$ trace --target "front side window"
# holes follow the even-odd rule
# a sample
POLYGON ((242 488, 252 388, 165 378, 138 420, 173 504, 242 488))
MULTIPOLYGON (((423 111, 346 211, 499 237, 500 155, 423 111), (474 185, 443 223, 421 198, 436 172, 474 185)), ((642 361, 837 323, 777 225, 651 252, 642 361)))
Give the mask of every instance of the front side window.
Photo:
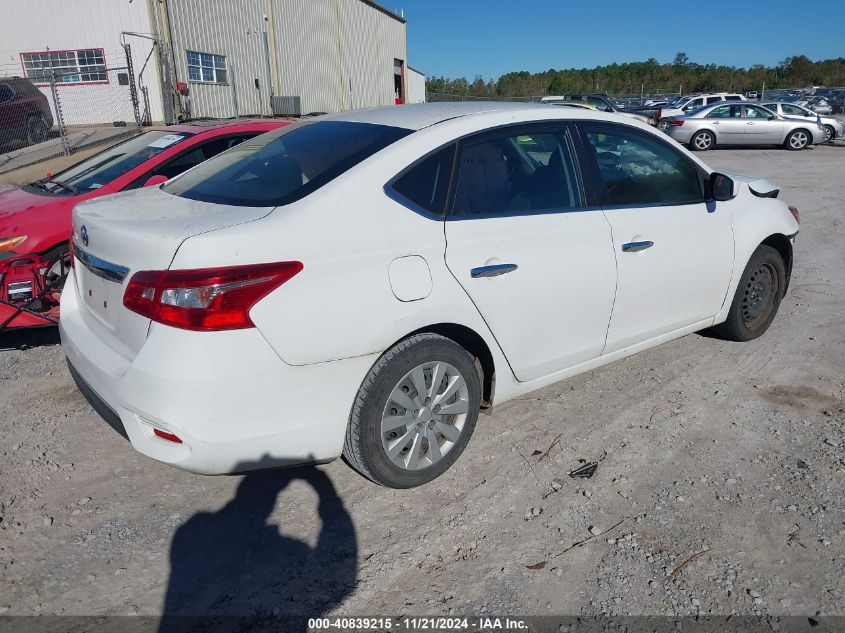
POLYGON ((408 200, 426 211, 439 215, 444 214, 455 150, 455 145, 440 150, 414 166, 396 180, 392 186, 393 190, 408 200))
POLYGON ((548 211, 564 211, 584 207, 584 199, 569 135, 561 131, 527 131, 523 133, 506 131, 462 144, 458 161, 453 214, 458 216, 532 213, 548 211))
POLYGON ((672 205, 690 204, 703 201, 700 177, 694 165, 675 149, 657 140, 632 132, 611 128, 587 126, 587 137, 595 153, 609 206, 672 205))
POLYGON ((724 105, 714 108, 707 116, 707 118, 719 119, 732 118, 741 118, 742 114, 740 105, 724 105))
POLYGON ((773 115, 773 113, 763 108, 755 106, 745 106, 746 112, 746 118, 751 119, 767 119, 773 115))
POLYGON ((56 83, 108 82, 103 49, 81 49, 77 50, 56 51, 29 53, 22 53, 21 57, 26 77, 35 83, 50 84, 51 76, 55 78, 56 83))
POLYGON ((808 114, 805 110, 798 106, 787 104, 782 104, 781 106, 782 110, 785 115, 801 116, 805 116, 808 114))
POLYGON ((211 54, 192 51, 187 51, 188 76, 190 81, 209 83, 227 83, 227 68, 225 56, 211 54))
POLYGON ((397 127, 329 120, 292 125, 255 137, 207 161, 164 186, 162 190, 177 196, 200 201, 237 206, 261 207, 285 205, 305 197, 377 152, 412 132, 412 130, 397 127))

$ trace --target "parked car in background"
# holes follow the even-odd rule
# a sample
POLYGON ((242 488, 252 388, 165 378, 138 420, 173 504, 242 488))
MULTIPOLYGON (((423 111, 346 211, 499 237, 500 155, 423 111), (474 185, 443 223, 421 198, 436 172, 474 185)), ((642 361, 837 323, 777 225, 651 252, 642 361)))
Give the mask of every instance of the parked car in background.
POLYGON ((591 105, 601 112, 617 113, 627 117, 639 120, 650 125, 656 125, 656 119, 648 114, 630 110, 626 108, 621 110, 611 99, 604 95, 600 94, 578 94, 569 96, 568 101, 582 101, 591 105))
POLYGON ((657 114, 656 118, 661 128, 665 127, 664 121, 669 118, 679 116, 697 109, 706 105, 710 105, 724 101, 746 101, 744 95, 729 93, 714 93, 708 94, 681 96, 672 102, 666 107, 660 109, 657 114))
POLYGON ((754 100, 758 99, 758 95, 757 91, 747 91, 745 94, 746 99, 753 100, 754 100))
POLYGON ((28 79, 12 77, 10 78, 0 78, 0 147, 6 147, 10 145, 33 145, 46 139, 48 133, 53 126, 53 118, 49 103, 45 95, 28 79))
POLYGON ((818 122, 784 118, 761 106, 744 103, 717 103, 703 107, 688 114, 667 119, 666 132, 670 137, 696 151, 706 151, 720 145, 781 145, 790 150, 800 150, 825 141, 825 127, 818 122))
POLYGON ((803 119, 810 123, 815 122, 819 122, 825 126, 825 142, 829 142, 835 139, 845 138, 845 123, 831 116, 823 116, 803 106, 796 103, 782 102, 765 102, 760 104, 775 113, 785 117, 797 119, 803 119))
POLYGON ((810 96, 810 97, 796 100, 796 104, 804 106, 819 114, 833 114, 833 109, 831 105, 825 97, 817 96, 810 96))
POLYGON ((549 105, 560 106, 573 107, 591 110, 598 111, 598 108, 594 105, 585 101, 548 101, 549 105))
MULTIPOLYGON (((51 323, 30 312, 22 312, 17 308, 26 304, 44 287, 60 291, 68 270, 71 211, 76 204, 94 198, 164 182, 213 156, 260 134, 287 125, 289 121, 265 119, 236 121, 212 121, 177 125, 149 131, 113 146, 63 171, 32 182, 25 186, 0 193, 0 301, 0 323, 8 327, 24 327, 51 323), (9 273, 14 266, 15 278, 9 273)), ((28 310, 48 312, 55 307, 51 301, 29 305, 28 310)))
POLYGON ((466 103, 423 104, 353 111, 304 122, 248 142, 162 185, 79 204, 73 212, 74 266, 62 300, 61 335, 71 374, 96 410, 140 452, 176 467, 211 474, 345 457, 361 474, 386 487, 409 488, 437 478, 459 458, 475 428, 480 410, 680 336, 711 327, 719 336, 743 342, 767 330, 787 289, 792 262, 792 238, 798 231, 797 212, 778 199, 774 184, 719 175, 659 131, 616 114, 536 104, 466 103))

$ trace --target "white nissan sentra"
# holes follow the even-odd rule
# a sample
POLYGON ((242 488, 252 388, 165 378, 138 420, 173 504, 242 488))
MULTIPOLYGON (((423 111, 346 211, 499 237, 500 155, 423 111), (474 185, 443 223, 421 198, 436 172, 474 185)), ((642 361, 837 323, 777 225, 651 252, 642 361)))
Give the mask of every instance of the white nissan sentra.
POLYGON ((426 483, 449 469, 468 444, 481 409, 692 332, 708 329, 727 340, 748 341, 768 330, 789 282, 799 212, 777 199, 778 191, 766 181, 718 174, 660 132, 627 117, 544 105, 449 103, 369 109, 309 120, 251 139, 165 184, 80 204, 73 213, 74 266, 61 302, 61 337, 72 375, 94 408, 139 451, 155 459, 199 473, 216 474, 344 457, 377 484, 401 488, 426 483))

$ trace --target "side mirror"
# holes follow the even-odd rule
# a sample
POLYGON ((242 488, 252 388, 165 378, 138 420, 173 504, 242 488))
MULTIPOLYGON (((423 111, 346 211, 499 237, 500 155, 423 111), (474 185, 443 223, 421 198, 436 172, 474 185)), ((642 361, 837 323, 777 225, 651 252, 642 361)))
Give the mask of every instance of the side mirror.
POLYGON ((147 187, 156 186, 160 185, 168 181, 167 177, 163 175, 153 175, 144 183, 143 187, 147 187))
POLYGON ((710 178, 710 193, 713 200, 718 201, 727 201, 733 199, 737 194, 737 184, 732 179, 725 175, 717 172, 713 172, 710 178))

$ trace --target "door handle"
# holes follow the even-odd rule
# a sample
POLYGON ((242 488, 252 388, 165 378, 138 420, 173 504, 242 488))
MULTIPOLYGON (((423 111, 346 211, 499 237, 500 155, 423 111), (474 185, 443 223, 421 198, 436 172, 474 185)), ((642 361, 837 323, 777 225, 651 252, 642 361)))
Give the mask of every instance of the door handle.
POLYGON ((493 277, 502 275, 513 271, 518 268, 518 264, 496 264, 494 265, 490 265, 478 267, 471 269, 470 272, 472 278, 493 277))
POLYGON ((750 121, 745 124, 747 125, 753 125, 754 123, 750 121))
POLYGON ((632 242, 626 243, 622 245, 622 252, 638 252, 650 248, 655 244, 651 241, 638 241, 636 242, 632 242))

